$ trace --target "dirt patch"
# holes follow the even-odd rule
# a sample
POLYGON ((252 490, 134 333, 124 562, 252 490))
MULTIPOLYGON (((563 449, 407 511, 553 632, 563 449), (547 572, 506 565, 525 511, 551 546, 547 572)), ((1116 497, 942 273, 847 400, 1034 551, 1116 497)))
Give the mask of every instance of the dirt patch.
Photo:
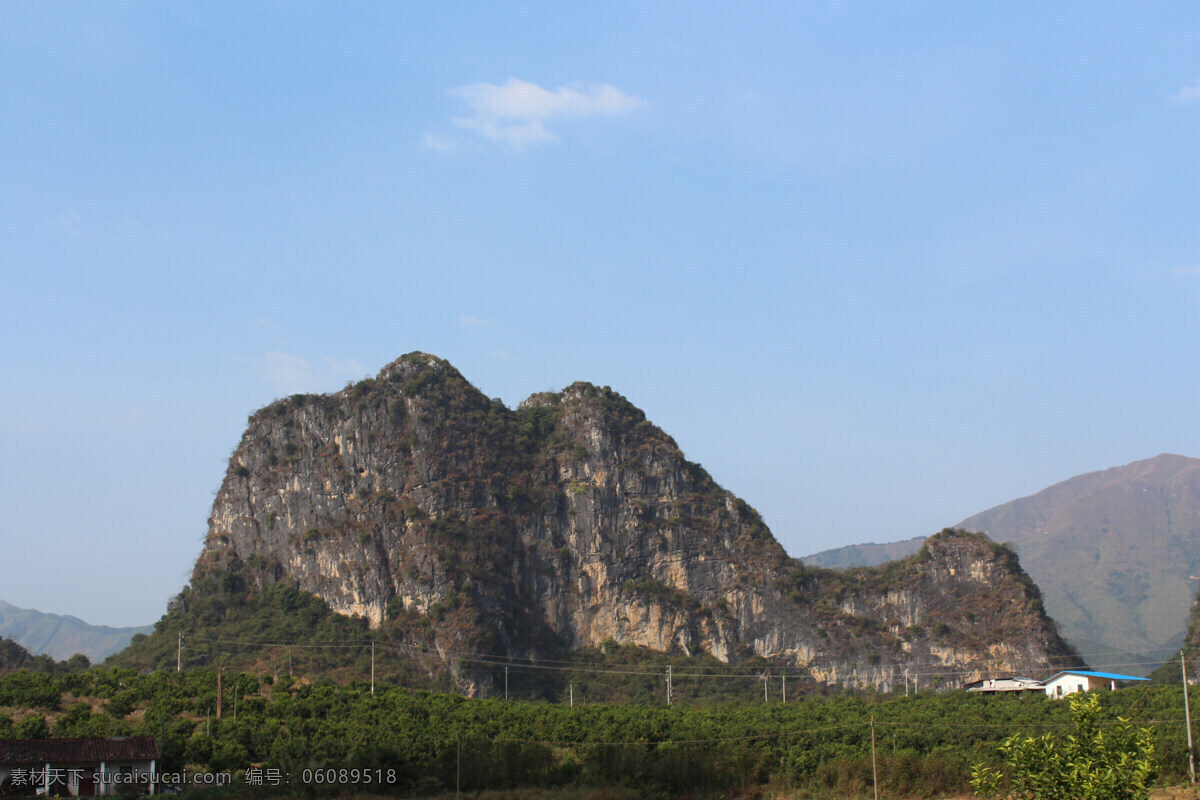
POLYGON ((1200 799, 1200 787, 1192 785, 1185 785, 1174 787, 1165 787, 1151 791, 1150 796, 1151 800, 1195 800, 1200 799))

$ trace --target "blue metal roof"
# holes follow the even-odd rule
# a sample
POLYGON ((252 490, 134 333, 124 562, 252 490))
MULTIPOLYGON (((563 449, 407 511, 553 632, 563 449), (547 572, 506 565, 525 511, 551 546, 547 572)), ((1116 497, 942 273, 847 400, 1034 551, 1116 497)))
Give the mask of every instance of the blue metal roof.
POLYGON ((1082 670, 1066 670, 1058 672, 1044 683, 1047 683, 1061 675, 1078 675, 1102 678, 1102 679, 1128 681, 1148 681, 1148 678, 1113 673, 1082 670))

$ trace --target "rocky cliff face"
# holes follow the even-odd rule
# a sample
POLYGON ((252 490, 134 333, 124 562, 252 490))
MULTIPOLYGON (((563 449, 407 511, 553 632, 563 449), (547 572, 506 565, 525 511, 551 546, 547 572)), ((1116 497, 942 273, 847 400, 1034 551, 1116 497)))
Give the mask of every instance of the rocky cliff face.
POLYGON ((752 507, 717 485, 638 409, 607 388, 577 383, 559 393, 534 395, 514 411, 482 395, 445 361, 418 352, 398 359, 372 378, 331 396, 294 396, 253 414, 216 499, 199 571, 236 563, 257 587, 282 580, 321 597, 337 612, 365 617, 404 640, 441 653, 465 690, 480 691, 491 678, 462 654, 541 657, 611 641, 662 650, 709 653, 730 662, 755 654, 810 674, 816 681, 895 686, 910 676, 953 683, 996 672, 1034 673, 1056 667, 1069 651, 1041 610, 1040 598, 1010 552, 980 537, 948 531, 931 538, 918 556, 876 569, 840 573, 806 568, 786 555, 752 507))
MULTIPOLYGON (((1061 635, 1083 653, 1094 668, 1143 676, 1181 642, 1200 573, 1200 459, 1163 453, 1149 459, 1073 477, 1030 496, 1011 501, 964 520, 957 527, 984 532, 993 540, 1007 543, 1020 554, 1022 564, 1044 593, 1047 612, 1057 622, 1061 635)), ((876 565, 917 552, 923 541, 916 539, 892 543, 849 546, 808 556, 806 563, 837 568, 876 565)))

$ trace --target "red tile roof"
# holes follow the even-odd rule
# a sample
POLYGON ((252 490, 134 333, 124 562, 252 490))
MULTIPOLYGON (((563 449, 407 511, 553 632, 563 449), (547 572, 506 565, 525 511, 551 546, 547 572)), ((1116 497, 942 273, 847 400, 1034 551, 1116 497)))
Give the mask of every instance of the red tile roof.
POLYGON ((98 763, 102 761, 142 761, 161 758, 161 752, 155 737, 149 736, 133 737, 83 738, 35 739, 0 739, 0 765, 19 765, 53 763, 98 763))

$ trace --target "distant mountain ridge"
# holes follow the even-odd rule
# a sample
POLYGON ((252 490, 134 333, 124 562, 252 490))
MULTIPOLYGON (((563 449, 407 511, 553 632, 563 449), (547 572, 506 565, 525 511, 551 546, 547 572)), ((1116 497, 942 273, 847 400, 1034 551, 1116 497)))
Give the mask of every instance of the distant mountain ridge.
POLYGON ((831 569, 850 569, 860 567, 872 567, 911 556, 919 551, 925 540, 922 536, 891 543, 868 543, 845 546, 824 551, 803 557, 803 562, 808 565, 831 569))
POLYGON ((1181 643, 1198 582, 1193 576, 1200 574, 1200 459, 1164 453, 1153 458, 1068 479, 1032 496, 998 506, 962 521, 962 526, 1014 544, 1028 573, 1042 588, 1048 612, 1081 653, 1104 653, 1088 659, 1091 664, 1142 675, 1157 667, 1181 643))
POLYGON ((127 646, 135 634, 153 631, 153 625, 126 628, 92 625, 74 616, 52 614, 30 609, 19 608, 0 599, 0 636, 14 640, 31 653, 48 655, 57 661, 64 661, 79 652, 95 663, 127 646))
MULTIPOLYGON (((1063 635, 1094 666, 1144 675, 1170 656, 1182 640, 1200 574, 1200 459, 1165 453, 1156 457, 1070 478, 1033 495, 1002 504, 962 521, 957 527, 985 533, 995 541, 1013 544, 1024 568, 1042 590, 1047 611, 1063 635)), ((805 559, 806 563, 844 567, 881 564, 914 545, 912 541, 883 545, 862 545, 819 553, 805 559)))

